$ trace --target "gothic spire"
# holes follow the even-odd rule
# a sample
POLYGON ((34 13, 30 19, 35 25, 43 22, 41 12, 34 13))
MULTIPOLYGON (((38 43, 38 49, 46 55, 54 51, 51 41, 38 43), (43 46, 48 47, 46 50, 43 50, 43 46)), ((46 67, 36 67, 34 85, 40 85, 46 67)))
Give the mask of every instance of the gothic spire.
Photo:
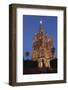
POLYGON ((43 30, 42 20, 40 20, 39 32, 42 32, 43 30))

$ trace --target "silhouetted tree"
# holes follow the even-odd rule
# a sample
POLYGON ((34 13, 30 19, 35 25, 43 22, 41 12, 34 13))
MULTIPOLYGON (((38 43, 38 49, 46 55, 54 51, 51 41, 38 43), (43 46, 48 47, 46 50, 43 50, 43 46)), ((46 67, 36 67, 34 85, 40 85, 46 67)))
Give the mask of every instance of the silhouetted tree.
POLYGON ((25 55, 28 61, 30 53, 31 52, 26 51, 28 52, 25 52, 25 55))

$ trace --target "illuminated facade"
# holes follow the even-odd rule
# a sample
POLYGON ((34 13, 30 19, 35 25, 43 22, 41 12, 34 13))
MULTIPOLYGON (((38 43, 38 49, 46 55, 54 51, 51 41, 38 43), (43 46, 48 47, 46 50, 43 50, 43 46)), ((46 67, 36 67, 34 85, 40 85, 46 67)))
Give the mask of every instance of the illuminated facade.
POLYGON ((40 21, 40 24, 39 29, 37 33, 35 33, 33 40, 32 53, 32 60, 37 61, 38 61, 38 67, 41 68, 44 66, 50 68, 50 59, 51 61, 54 57, 54 53, 53 50, 54 48, 52 38, 46 36, 46 34, 43 29, 42 21, 40 21))

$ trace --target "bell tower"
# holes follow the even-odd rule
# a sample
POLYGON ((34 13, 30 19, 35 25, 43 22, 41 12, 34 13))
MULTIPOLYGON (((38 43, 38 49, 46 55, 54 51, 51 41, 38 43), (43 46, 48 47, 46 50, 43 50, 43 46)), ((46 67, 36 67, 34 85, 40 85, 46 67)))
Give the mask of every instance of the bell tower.
POLYGON ((32 53, 32 60, 37 61, 38 61, 38 67, 41 68, 45 65, 45 67, 49 67, 50 69, 50 61, 54 56, 54 54, 52 52, 52 48, 50 47, 53 47, 53 43, 52 45, 53 42, 51 38, 47 38, 47 37, 44 31, 42 21, 41 19, 40 22, 39 29, 37 33, 35 33, 33 40, 32 53))

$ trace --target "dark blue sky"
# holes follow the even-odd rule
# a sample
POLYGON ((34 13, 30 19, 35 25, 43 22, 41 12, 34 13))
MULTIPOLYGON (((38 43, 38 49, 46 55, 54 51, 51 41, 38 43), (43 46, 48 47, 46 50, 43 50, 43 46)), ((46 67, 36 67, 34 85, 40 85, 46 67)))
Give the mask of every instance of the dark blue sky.
POLYGON ((42 24, 43 24, 44 31, 49 38, 49 36, 52 37, 55 49, 55 54, 57 57, 57 17, 55 16, 35 16, 27 15, 23 15, 23 33, 24 31, 23 35, 24 39, 23 40, 24 47, 22 48, 24 48, 23 52, 25 53, 27 51, 31 52, 30 53, 30 59, 31 57, 32 46, 33 38, 35 33, 38 32, 39 28, 40 20, 42 20, 42 24))

